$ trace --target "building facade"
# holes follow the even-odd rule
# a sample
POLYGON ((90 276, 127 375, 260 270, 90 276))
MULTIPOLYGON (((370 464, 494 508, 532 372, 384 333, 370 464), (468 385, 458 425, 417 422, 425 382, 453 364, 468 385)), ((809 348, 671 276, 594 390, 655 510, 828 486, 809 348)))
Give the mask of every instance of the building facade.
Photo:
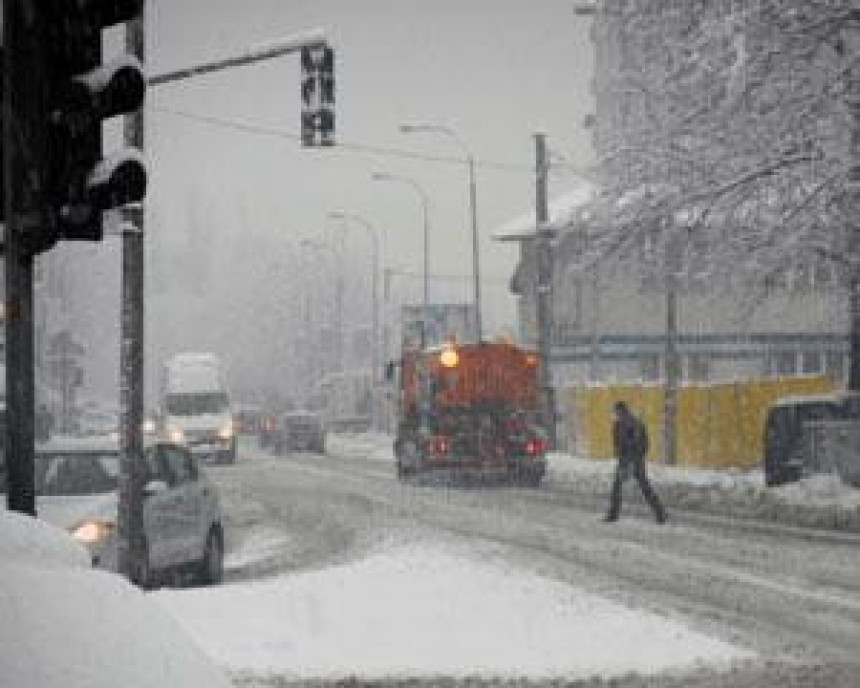
MULTIPOLYGON (((572 205, 551 220, 559 235, 554 243, 552 376, 558 387, 606 381, 655 382, 665 379, 669 361, 675 361, 681 382, 718 381, 776 375, 822 374, 843 383, 847 370, 849 316, 847 277, 839 262, 808 247, 818 216, 788 212, 781 198, 815 188, 839 163, 826 156, 838 136, 837 118, 826 103, 817 121, 805 122, 803 149, 814 148, 821 165, 808 164, 753 189, 743 201, 731 196, 706 198, 701 190, 720 184, 728 165, 737 165, 740 175, 748 162, 737 155, 740 139, 714 144, 703 140, 725 125, 717 114, 748 111, 739 99, 750 94, 744 80, 762 73, 748 53, 786 44, 781 23, 767 26, 768 13, 779 5, 771 2, 603 0, 591 17, 595 58, 593 136, 600 181, 589 198, 572 205), (718 239, 746 236, 770 204, 786 217, 785 235, 799 237, 796 250, 787 241, 755 261, 745 261, 743 245, 724 251, 718 239), (659 195, 652 189, 671 189, 668 216, 674 231, 651 232, 661 221, 635 192, 644 188, 651 200, 659 195), (708 128, 686 126, 700 112, 708 112, 708 128), (635 218, 623 227, 611 226, 622 215, 635 218), (747 202, 757 215, 741 212, 747 202), (677 199, 696 199, 679 207, 677 199)), ((518 295, 522 339, 528 344, 536 342, 535 267, 531 242, 525 242, 510 288, 518 295)), ((793 86, 813 93, 831 65, 824 63, 793 86)), ((755 92, 759 103, 771 95, 777 103, 785 73, 774 74, 774 85, 755 92)), ((748 122, 751 146, 763 121, 748 122)))

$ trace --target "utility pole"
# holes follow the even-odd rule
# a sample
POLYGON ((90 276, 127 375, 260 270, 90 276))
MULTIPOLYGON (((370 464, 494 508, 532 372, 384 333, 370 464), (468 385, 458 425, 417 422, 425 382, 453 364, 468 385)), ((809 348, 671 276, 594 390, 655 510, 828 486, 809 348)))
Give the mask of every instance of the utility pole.
POLYGON ((842 35, 842 52, 847 69, 844 99, 851 116, 850 164, 846 189, 846 218, 853 224, 851 229, 849 262, 850 270, 850 364, 848 388, 853 391, 860 391, 860 66, 856 63, 860 55, 860 8, 850 10, 842 35))
MULTIPOLYGON (((390 355, 391 315, 391 282, 394 270, 390 267, 385 267, 383 271, 383 316, 382 349, 384 362, 387 370, 390 355)), ((393 428, 392 413, 391 403, 389 403, 388 388, 386 385, 386 391, 384 409, 384 422, 383 427, 386 432, 391 432, 393 428)))
POLYGON ((664 393, 663 434, 663 462, 668 465, 675 465, 677 461, 677 422, 678 390, 680 379, 680 363, 677 348, 677 276, 680 268, 679 241, 672 231, 675 228, 671 226, 665 255, 666 275, 666 312, 664 393))
POLYGON ((477 342, 481 342, 483 338, 483 329, 481 305, 479 249, 479 242, 477 220, 477 205, 475 171, 475 161, 470 152, 468 158, 470 197, 470 216, 472 240, 474 307, 475 311, 477 342))
POLYGON ((549 166, 545 133, 535 133, 536 153, 536 233, 535 250, 537 273, 536 285, 537 337, 539 356, 539 386, 541 393, 541 408, 551 448, 556 448, 556 416, 554 391, 552 385, 550 362, 553 324, 552 307, 552 260, 551 239, 552 233, 546 226, 549 219, 548 206, 548 180, 549 166))
MULTIPOLYGON (((121 347, 120 353, 121 453, 119 484, 118 523, 118 571, 132 581, 144 584, 147 557, 143 519, 143 418, 144 396, 143 364, 144 318, 144 212, 142 204, 123 210, 122 261, 121 347)), ((143 64, 145 55, 145 2, 140 16, 126 25, 126 50, 143 64)), ((144 133, 143 108, 125 116, 123 130, 125 144, 143 151, 144 133)))

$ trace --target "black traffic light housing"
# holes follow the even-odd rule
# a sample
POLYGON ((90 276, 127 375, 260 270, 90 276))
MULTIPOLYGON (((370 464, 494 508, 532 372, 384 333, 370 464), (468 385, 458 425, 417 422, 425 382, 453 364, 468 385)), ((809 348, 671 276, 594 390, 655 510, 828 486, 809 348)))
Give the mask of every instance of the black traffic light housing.
POLYGON ((102 212, 143 198, 146 190, 146 170, 139 150, 123 150, 102 160, 102 121, 117 115, 132 112, 141 106, 147 86, 140 62, 130 55, 123 55, 106 64, 102 64, 102 29, 136 18, 142 12, 143 0, 64 0, 43 4, 45 14, 40 52, 45 82, 42 118, 45 139, 38 172, 41 184, 43 216, 42 227, 31 248, 34 253, 48 249, 58 240, 102 240, 102 212))
POLYGON ((335 116, 334 107, 335 101, 334 52, 331 47, 324 45, 310 47, 304 47, 301 51, 301 98, 302 102, 301 125, 301 138, 303 146, 334 146, 335 116))

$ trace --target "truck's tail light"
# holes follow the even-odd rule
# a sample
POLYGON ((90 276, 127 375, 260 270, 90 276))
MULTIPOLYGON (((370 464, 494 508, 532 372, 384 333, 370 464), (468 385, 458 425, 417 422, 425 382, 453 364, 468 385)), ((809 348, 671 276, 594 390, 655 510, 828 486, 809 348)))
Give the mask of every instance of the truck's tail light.
POLYGON ((444 455, 448 453, 450 449, 450 443, 448 438, 442 437, 438 437, 433 439, 432 444, 432 450, 434 454, 439 455, 444 455))
POLYGON ((539 439, 531 439, 527 441, 525 448, 526 454, 530 456, 536 456, 543 453, 546 449, 546 443, 539 439))

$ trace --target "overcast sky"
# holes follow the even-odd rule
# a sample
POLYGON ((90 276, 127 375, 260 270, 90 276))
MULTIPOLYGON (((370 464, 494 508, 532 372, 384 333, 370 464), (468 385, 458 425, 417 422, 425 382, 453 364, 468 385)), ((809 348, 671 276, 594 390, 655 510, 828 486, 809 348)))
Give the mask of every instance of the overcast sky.
MULTIPOLYGON (((147 203, 167 234, 181 233, 188 218, 188 199, 219 211, 207 217, 213 241, 239 234, 251 240, 259 234, 295 246, 300 238, 326 231, 326 213, 337 208, 362 215, 385 235, 386 262, 416 268, 421 264, 421 228, 418 198, 406 185, 372 182, 374 170, 409 176, 419 182, 430 198, 430 273, 469 274, 471 265, 466 165, 409 160, 396 151, 458 156, 455 143, 437 134, 401 134, 397 127, 404 122, 441 123, 453 127, 481 163, 506 163, 506 169, 481 165, 478 172, 478 212, 488 301, 502 299, 516 250, 490 241, 491 230, 533 205, 533 131, 544 129, 552 146, 575 163, 590 159, 589 135, 580 124, 592 107, 589 87, 591 56, 587 19, 575 17, 570 0, 544 0, 152 0, 147 19, 147 64, 152 75, 218 56, 233 55, 257 43, 317 27, 324 28, 337 54, 337 138, 343 145, 333 150, 304 150, 295 137, 299 130, 299 69, 296 55, 156 88, 149 93, 147 147, 153 166, 153 180, 147 203), (194 114, 284 133, 284 137, 251 133, 190 118, 194 114), (366 152, 363 146, 391 149, 391 154, 366 152)), ((561 168, 553 179, 552 191, 560 192, 577 180, 561 168)))
MULTIPOLYGON (((444 124, 454 128, 478 160, 477 187, 485 329, 491 334, 515 323, 514 303, 506 285, 516 262, 517 248, 490 240, 493 230, 534 207, 534 131, 545 131, 551 148, 573 166, 591 162, 590 134, 581 124, 593 107, 590 89, 592 47, 588 37, 589 19, 576 16, 568 0, 149 0, 146 21, 146 63, 150 75, 240 53, 257 44, 316 28, 323 28, 336 52, 337 148, 303 149, 298 139, 300 110, 298 55, 151 88, 146 103, 146 151, 151 170, 147 199, 147 337, 160 355, 173 348, 205 345, 199 334, 209 328, 204 313, 218 314, 223 332, 256 328, 254 309, 241 303, 226 314, 215 300, 246 293, 245 282, 269 273, 286 300, 297 290, 286 282, 325 268, 322 259, 298 248, 301 238, 335 234, 339 224, 325 218, 334 209, 361 215, 384 236, 384 263, 414 274, 394 279, 393 288, 405 300, 420 299, 422 240, 420 198, 405 184, 371 181, 377 171, 414 178, 429 196, 429 273, 446 277, 431 280, 430 301, 467 300, 472 296, 467 166, 463 163, 420 160, 409 155, 460 156, 457 144, 441 135, 399 133, 400 123, 444 124)), ((364 232, 355 224, 347 229, 345 247, 352 271, 370 270, 370 247, 364 232)), ((572 171, 559 166, 552 171, 550 194, 561 194, 579 181, 572 171)), ((107 247, 87 250, 88 255, 116 256, 107 247)), ((368 284, 354 283, 347 287, 354 299, 368 284)))

